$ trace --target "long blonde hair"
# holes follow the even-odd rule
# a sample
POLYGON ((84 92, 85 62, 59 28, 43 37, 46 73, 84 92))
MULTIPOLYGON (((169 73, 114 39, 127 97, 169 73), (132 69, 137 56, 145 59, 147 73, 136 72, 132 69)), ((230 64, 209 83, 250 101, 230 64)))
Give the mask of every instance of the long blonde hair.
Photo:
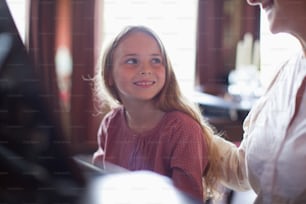
POLYGON ((191 117, 199 123, 204 133, 204 138, 207 143, 209 164, 205 172, 203 172, 204 186, 205 191, 204 193, 206 198, 213 197, 214 192, 218 192, 216 180, 218 180, 220 171, 218 165, 219 152, 212 141, 212 137, 214 137, 214 133, 212 128, 204 119, 199 107, 189 101, 182 95, 169 58, 163 44, 157 35, 150 29, 144 26, 128 26, 121 32, 116 37, 105 51, 101 61, 100 70, 97 72, 95 80, 96 94, 100 99, 102 107, 100 109, 103 114, 114 107, 121 104, 121 102, 115 86, 110 86, 108 82, 112 76, 113 54, 115 50, 123 39, 131 33, 140 32, 146 33, 154 39, 157 43, 164 59, 166 78, 164 86, 158 95, 154 99, 156 107, 165 112, 167 112, 175 110, 183 112, 191 117))

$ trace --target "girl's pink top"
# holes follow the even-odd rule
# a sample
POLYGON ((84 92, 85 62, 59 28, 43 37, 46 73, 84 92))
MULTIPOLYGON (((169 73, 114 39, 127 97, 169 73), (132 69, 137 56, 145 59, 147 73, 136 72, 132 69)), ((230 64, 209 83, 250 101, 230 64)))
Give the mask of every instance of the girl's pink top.
POLYGON ((99 148, 94 155, 93 160, 94 164, 98 165, 102 165, 104 159, 108 162, 118 165, 130 170, 150 170, 166 176, 172 179, 176 187, 186 193, 199 199, 203 199, 203 193, 202 176, 208 163, 207 152, 207 145, 204 138, 203 132, 199 124, 189 116, 179 111, 174 111, 166 113, 157 126, 151 130, 140 134, 135 132, 128 127, 124 112, 124 108, 120 107, 115 109, 104 118, 100 126, 98 133, 98 142, 99 148))

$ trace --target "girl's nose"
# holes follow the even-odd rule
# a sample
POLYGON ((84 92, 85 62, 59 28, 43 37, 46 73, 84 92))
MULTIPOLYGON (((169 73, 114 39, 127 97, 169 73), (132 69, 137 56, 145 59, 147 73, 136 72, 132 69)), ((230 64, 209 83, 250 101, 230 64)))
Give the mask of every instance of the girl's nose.
POLYGON ((141 75, 144 75, 151 74, 151 71, 149 70, 142 70, 138 73, 141 75))
POLYGON ((151 73, 151 68, 149 63, 142 63, 140 67, 140 71, 139 74, 143 75, 147 74, 151 74, 152 72, 151 73))

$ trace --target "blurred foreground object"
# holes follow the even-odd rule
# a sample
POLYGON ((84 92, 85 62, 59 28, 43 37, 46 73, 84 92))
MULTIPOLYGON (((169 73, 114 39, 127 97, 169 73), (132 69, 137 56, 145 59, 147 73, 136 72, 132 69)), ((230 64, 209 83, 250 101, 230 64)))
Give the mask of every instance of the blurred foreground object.
POLYGON ((117 174, 106 175, 102 177, 94 179, 87 191, 87 196, 86 200, 88 204, 154 204, 199 204, 204 202, 202 202, 194 199, 186 195, 180 191, 176 189, 169 178, 150 171, 141 170, 143 171, 136 171, 117 174))

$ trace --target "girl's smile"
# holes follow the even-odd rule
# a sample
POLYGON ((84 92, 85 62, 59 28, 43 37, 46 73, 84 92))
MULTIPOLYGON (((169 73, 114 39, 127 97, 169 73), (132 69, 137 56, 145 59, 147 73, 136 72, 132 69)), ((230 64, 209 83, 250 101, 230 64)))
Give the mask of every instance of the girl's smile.
POLYGON ((145 80, 140 80, 142 81, 138 81, 134 82, 135 85, 141 87, 142 88, 146 88, 151 86, 155 84, 156 82, 155 81, 145 80))

